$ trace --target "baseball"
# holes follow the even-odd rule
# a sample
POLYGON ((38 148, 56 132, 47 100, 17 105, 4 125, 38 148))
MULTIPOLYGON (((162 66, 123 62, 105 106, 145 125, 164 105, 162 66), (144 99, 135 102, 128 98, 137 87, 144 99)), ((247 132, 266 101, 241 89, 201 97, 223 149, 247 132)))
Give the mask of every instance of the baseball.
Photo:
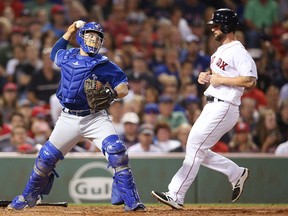
POLYGON ((75 22, 76 28, 78 28, 78 29, 84 26, 85 22, 81 20, 79 20, 75 22))

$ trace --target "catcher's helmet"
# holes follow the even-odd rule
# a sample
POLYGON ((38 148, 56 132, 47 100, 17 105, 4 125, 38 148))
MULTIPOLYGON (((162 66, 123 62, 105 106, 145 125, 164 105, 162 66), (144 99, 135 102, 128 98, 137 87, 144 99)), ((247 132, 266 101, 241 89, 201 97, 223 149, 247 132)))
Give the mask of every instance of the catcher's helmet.
POLYGON ((88 23, 87 23, 77 31, 76 38, 76 40, 77 42, 84 51, 89 54, 97 54, 102 46, 104 37, 104 30, 102 26, 99 23, 95 22, 90 22, 88 23), (90 40, 90 43, 87 45, 87 39, 88 41, 90 39, 84 38, 84 36, 85 34, 90 32, 96 32, 98 35, 98 41, 96 41, 90 40), (91 43, 94 43, 96 46, 98 42, 98 46, 97 47, 93 46, 91 46, 91 43))
POLYGON ((233 11, 227 8, 223 8, 215 11, 214 12, 212 15, 212 19, 206 24, 219 25, 220 25, 220 30, 225 34, 232 32, 236 30, 239 24, 238 18, 237 14, 233 11))

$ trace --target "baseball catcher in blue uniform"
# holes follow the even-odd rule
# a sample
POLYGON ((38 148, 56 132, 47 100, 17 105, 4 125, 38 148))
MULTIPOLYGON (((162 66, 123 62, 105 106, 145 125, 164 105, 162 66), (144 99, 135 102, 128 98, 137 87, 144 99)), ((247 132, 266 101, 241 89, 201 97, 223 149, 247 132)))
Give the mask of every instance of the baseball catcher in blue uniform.
POLYGON ((115 99, 125 97, 128 93, 128 81, 124 72, 115 64, 106 57, 100 54, 99 51, 103 43, 104 35, 104 31, 101 25, 95 22, 84 23, 79 26, 76 21, 70 26, 65 34, 55 43, 50 56, 51 60, 57 64, 61 69, 61 80, 57 92, 57 96, 63 107, 62 112, 49 139, 42 147, 35 162, 32 172, 22 194, 15 197, 8 208, 20 210, 27 206, 32 207, 36 205, 43 195, 48 195, 53 184, 54 176, 58 174, 55 171, 56 164, 59 160, 63 160, 65 155, 84 137, 90 139, 102 152, 105 156, 109 164, 114 170, 111 200, 112 204, 116 205, 120 205, 124 204, 125 211, 145 211, 145 207, 140 199, 132 172, 129 166, 129 160, 125 145, 118 137, 105 109, 109 107, 110 103, 115 99), (71 37, 76 33, 77 42, 81 48, 76 48, 66 49, 71 37), (99 85, 99 82, 105 85, 99 85))

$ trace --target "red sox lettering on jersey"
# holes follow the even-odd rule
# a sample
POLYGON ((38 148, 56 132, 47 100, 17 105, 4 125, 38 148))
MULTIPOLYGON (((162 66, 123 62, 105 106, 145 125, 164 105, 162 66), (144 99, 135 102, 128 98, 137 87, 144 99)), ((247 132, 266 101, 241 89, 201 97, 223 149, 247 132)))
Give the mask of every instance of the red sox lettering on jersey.
POLYGON ((225 71, 225 68, 228 64, 224 62, 221 58, 219 58, 216 64, 221 70, 225 71))
MULTIPOLYGON (((217 62, 216 61, 216 65, 222 70, 225 71, 225 67, 229 64, 222 60, 224 59, 220 58, 219 58, 217 62)), ((215 59, 215 56, 211 57, 211 65, 215 59)))

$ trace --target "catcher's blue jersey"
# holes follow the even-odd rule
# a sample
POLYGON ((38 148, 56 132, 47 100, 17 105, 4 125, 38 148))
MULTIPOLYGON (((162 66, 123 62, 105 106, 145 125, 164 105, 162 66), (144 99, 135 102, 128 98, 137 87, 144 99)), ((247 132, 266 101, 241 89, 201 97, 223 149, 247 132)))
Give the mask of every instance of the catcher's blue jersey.
POLYGON ((81 110, 90 109, 86 97, 84 90, 84 83, 87 78, 100 80, 99 81, 104 84, 107 83, 113 88, 117 86, 122 83, 128 84, 127 76, 117 65, 110 61, 107 57, 100 54, 91 57, 89 56, 82 56, 79 54, 80 50, 79 48, 66 49, 67 45, 67 41, 65 39, 61 38, 54 46, 51 53, 51 58, 54 63, 61 68, 61 80, 56 94, 61 104, 65 107, 72 110, 81 110))

